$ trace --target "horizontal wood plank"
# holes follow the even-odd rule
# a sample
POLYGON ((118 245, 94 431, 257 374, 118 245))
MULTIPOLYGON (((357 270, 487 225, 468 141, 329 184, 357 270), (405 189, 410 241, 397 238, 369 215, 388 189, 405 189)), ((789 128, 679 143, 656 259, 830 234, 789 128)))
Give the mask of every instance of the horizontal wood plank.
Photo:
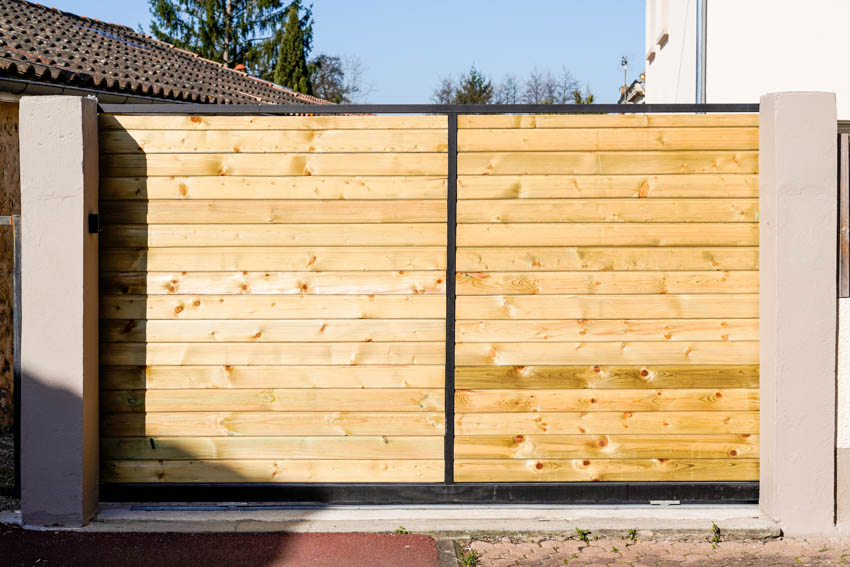
POLYGON ((760 118, 757 113, 714 114, 652 114, 634 113, 632 114, 571 114, 501 115, 497 114, 487 115, 458 115, 458 125, 459 129, 474 128, 631 128, 656 127, 758 127, 760 118))
POLYGON ((457 270, 470 272, 491 271, 621 271, 633 270, 648 271, 743 270, 752 271, 758 269, 758 247, 752 247, 525 247, 466 247, 457 249, 457 270))
POLYGON ((382 271, 288 272, 266 271, 212 272, 183 272, 179 271, 161 272, 100 272, 100 292, 106 295, 162 295, 171 294, 224 295, 238 294, 271 295, 341 295, 349 294, 372 295, 413 295, 445 293, 445 272, 441 271, 382 271))
POLYGON ((713 293, 759 293, 758 271, 684 271, 678 272, 624 271, 618 272, 458 272, 456 276, 457 295, 496 295, 529 294, 536 295, 559 294, 690 294, 713 293))
POLYGON ((155 436, 159 435, 212 437, 267 436, 315 436, 386 435, 389 431, 396 435, 415 435, 419 436, 442 435, 444 431, 444 416, 442 412, 315 412, 194 412, 113 413, 101 415, 100 429, 102 435, 112 437, 155 436))
POLYGON ((118 390, 102 391, 100 395, 101 409, 103 413, 188 412, 253 411, 327 412, 344 411, 371 412, 425 412, 444 411, 444 390, 438 389, 342 389, 210 389, 118 390))
POLYGON ((306 366, 236 365, 210 365, 200 366, 172 365, 103 366, 99 371, 100 389, 230 389, 270 388, 274 389, 303 388, 442 388, 444 384, 444 365, 401 365, 339 366, 317 365, 306 366))
POLYGON ((535 390, 457 390, 455 394, 455 405, 457 413, 545 412, 562 412, 579 411, 584 412, 607 411, 631 412, 646 411, 755 411, 759 409, 759 389, 539 389, 535 390))
POLYGON ((413 436, 381 435, 377 436, 324 436, 288 437, 277 436, 255 437, 190 437, 158 436, 119 438, 101 437, 101 457, 110 460, 135 460, 158 459, 167 460, 224 459, 443 459, 443 436, 413 436))
MULTIPOLYGON (((644 412, 624 411, 600 411, 582 412, 542 412, 460 413, 455 415, 455 433, 462 436, 513 435, 535 434, 540 435, 585 434, 589 435, 612 434, 688 434, 703 435, 726 434, 757 434, 759 430, 759 413, 755 411, 648 411, 644 412)), ((131 416, 136 414, 121 414, 131 416)))
POLYGON ((712 366, 694 365, 643 365, 621 366, 594 365, 572 366, 529 366, 457 366, 455 370, 455 381, 457 389, 556 389, 560 388, 597 389, 657 388, 759 388, 759 365, 716 365, 712 366))
POLYGON ((459 199, 481 199, 606 198, 753 198, 758 196, 758 175, 750 174, 678 174, 656 175, 539 175, 460 175, 457 181, 459 199))
POLYGON ((442 482, 444 472, 443 460, 254 460, 234 459, 230 460, 214 460, 168 461, 110 460, 104 461, 101 468, 101 481, 111 483, 279 483, 388 482, 442 482))
POLYGON ((514 459, 460 459, 455 461, 454 475, 457 482, 550 482, 631 481, 635 482, 664 481, 754 481, 759 479, 759 459, 593 459, 550 460, 534 459, 524 460, 514 459))
POLYGON ((169 295, 129 296, 102 296, 100 303, 100 317, 106 319, 220 319, 228 318, 257 319, 325 319, 329 318, 348 319, 400 319, 423 318, 442 319, 445 315, 445 296, 439 295, 345 295, 333 296, 311 295, 237 295, 215 296, 169 295))
POLYGON ((446 129, 448 124, 446 115, 429 115, 425 116, 407 115, 301 116, 228 115, 173 115, 108 114, 99 116, 99 125, 102 130, 146 129, 152 130, 292 130, 353 129, 446 129))

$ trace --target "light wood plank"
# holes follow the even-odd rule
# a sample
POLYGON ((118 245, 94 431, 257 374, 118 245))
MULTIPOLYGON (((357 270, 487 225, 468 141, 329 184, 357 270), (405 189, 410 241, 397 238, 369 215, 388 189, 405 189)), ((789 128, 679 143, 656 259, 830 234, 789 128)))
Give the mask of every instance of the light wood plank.
MULTIPOLYGON (((447 130, 376 130, 245 130, 123 130, 103 131, 100 136, 100 150, 102 154, 143 153, 180 153, 197 152, 226 153, 337 152, 447 152, 447 130)), ((745 135, 731 129, 727 135, 731 142, 745 138, 745 135)), ((706 149, 710 149, 710 142, 716 138, 705 136, 706 149)), ((671 142, 679 138, 674 136, 663 136, 671 142)), ((739 147, 730 145, 723 149, 736 149, 739 147)))
MULTIPOLYGON (((105 414, 101 416, 100 429, 102 435, 113 437, 171 435, 176 436, 213 436, 236 437, 242 436, 357 435, 384 435, 389 431, 396 435, 442 435, 444 431, 444 415, 440 412, 344 412, 334 411, 329 413, 313 412, 174 412, 105 414)), ((713 431, 724 431, 719 427, 713 431)))
POLYGON ((457 211, 459 223, 613 223, 626 222, 653 223, 758 222, 758 199, 556 199, 498 199, 486 200, 459 201, 457 211))
POLYGON ((100 356, 101 364, 108 365, 308 365, 437 364, 445 361, 445 342, 322 343, 312 342, 282 343, 102 343, 100 356))
MULTIPOLYGON (((342 319, 314 320, 264 320, 260 321, 223 319, 219 320, 146 321, 142 320, 104 320, 100 327, 100 338, 103 343, 128 342, 166 343, 171 342, 232 343, 331 342, 406 342, 445 341, 445 322, 438 319, 416 319, 360 320, 342 319)), ((729 332, 736 333, 733 325, 729 332)), ((705 333, 712 336, 719 333, 705 333)))
POLYGON ((199 296, 183 295, 153 296, 102 296, 100 303, 100 317, 106 319, 221 319, 229 318, 258 319, 410 319, 414 318, 431 319, 441 319, 445 317, 445 295, 416 295, 410 296, 394 295, 376 296, 366 295, 332 296, 310 295, 297 296, 259 295, 199 296))
MULTIPOLYGON (((758 173, 758 151, 734 151, 590 152, 489 152, 458 153, 457 167, 459 175, 602 174, 739 173, 749 174, 758 173)), ((206 171, 209 176, 223 170, 227 174, 239 174, 243 169, 256 168, 257 174, 264 174, 261 164, 247 161, 228 160, 223 156, 214 156, 214 159, 185 160, 191 164, 191 171, 206 171)), ((350 174, 374 174, 381 170, 391 173, 400 173, 407 166, 412 174, 436 174, 436 166, 415 168, 414 164, 406 161, 402 164, 375 164, 371 170, 352 170, 350 174)), ((294 157, 289 163, 279 165, 275 172, 279 172, 287 166, 291 175, 303 170, 313 171, 317 174, 327 174, 335 166, 317 161, 308 163, 294 157)), ((106 171, 112 175, 137 175, 144 171, 142 160, 134 168, 130 162, 114 168, 108 161, 106 171)), ((166 163, 147 163, 147 174, 189 174, 178 171, 173 164, 176 159, 166 163)))
POLYGON ((113 390, 100 392, 101 412, 108 413, 180 412, 259 411, 320 412, 348 411, 369 412, 425 412, 444 411, 444 390, 438 389, 341 389, 213 389, 113 390))
POLYGON ((136 249, 126 248, 105 248, 101 250, 100 261, 103 271, 257 271, 262 270, 289 271, 388 270, 446 270, 446 251, 444 246, 425 246, 421 247, 403 246, 360 247, 348 246, 302 247, 268 247, 211 246, 207 247, 181 247, 136 249))
POLYGON ((559 115, 555 114, 520 115, 458 115, 458 125, 459 129, 474 128, 631 128, 654 127, 757 127, 759 123, 758 113, 713 114, 648 114, 636 113, 619 115, 589 114, 559 115))
POLYGON ((304 366, 234 365, 196 366, 177 365, 113 366, 101 367, 99 376, 101 389, 190 389, 194 388, 237 389, 268 388, 276 389, 299 388, 442 388, 444 384, 444 365, 390 365, 350 366, 345 367, 321 365, 304 366))
POLYGON ((509 151, 592 151, 687 150, 759 150, 759 128, 725 127, 691 128, 643 128, 575 128, 563 129, 549 128, 527 129, 466 129, 460 129, 458 133, 458 152, 509 151))
POLYGON ((749 198, 758 197, 758 175, 748 174, 679 174, 657 175, 542 175, 501 175, 497 176, 463 175, 458 177, 458 199, 500 199, 511 198, 528 199, 551 198, 749 198))
MULTIPOLYGON (((757 223, 598 223, 565 223, 534 222, 530 223, 490 224, 459 224, 457 228, 457 246, 681 246, 757 246, 759 242, 759 228, 757 223)), ((425 239, 421 234, 411 231, 417 244, 425 239)), ((411 227, 429 227, 433 225, 417 224, 411 227)), ((403 243, 387 238, 387 243, 403 243)), ((486 201, 471 201, 467 203, 482 203, 486 201)))
POLYGON ((131 460, 117 461, 104 461, 101 470, 101 481, 113 483, 218 483, 224 482, 237 483, 291 483, 372 482, 442 482, 444 472, 443 460, 240 460, 146 461, 131 460))
POLYGON ((243 177, 237 176, 211 177, 101 177, 99 189, 100 198, 105 200, 142 199, 238 199, 242 200, 261 199, 355 199, 445 199, 447 194, 446 187, 446 176, 433 177, 393 176, 364 177, 348 176, 243 177))
POLYGON ((519 365, 538 364, 543 365, 612 364, 757 364, 759 360, 759 341, 684 341, 672 343, 652 341, 632 342, 586 342, 564 343, 516 342, 457 343, 455 357, 458 365, 519 365))
MULTIPOLYGON (((382 224, 297 224, 275 225, 245 224, 222 225, 174 224, 122 224, 105 226, 99 238, 102 247, 170 247, 193 246, 436 246, 446 246, 446 223, 387 223, 382 224)), ((703 241, 724 244, 724 235, 732 235, 725 238, 746 238, 746 230, 730 231, 726 227, 738 228, 750 225, 699 225, 719 235, 714 239, 703 237, 703 241)), ((757 226, 753 231, 757 242, 757 226)), ((689 230, 699 229, 696 224, 689 230)), ((698 237, 692 240, 702 243, 698 237)))
MULTIPOLYGON (((461 436, 455 438, 454 449, 455 459, 594 459, 599 458, 622 459, 750 459, 759 457, 759 439, 757 435, 673 435, 669 434, 653 435, 628 434, 624 435, 572 435, 554 434, 548 435, 519 434, 513 435, 461 436)), ((139 446, 139 455, 151 455, 150 446, 140 447, 147 440, 143 438, 137 442, 139 446)))
POLYGON ((642 318, 651 319, 669 318, 674 319, 703 318, 715 318, 722 315, 728 318, 754 318, 759 316, 758 294, 705 294, 683 295, 658 294, 652 295, 536 295, 494 296, 465 296, 458 298, 456 309, 457 320, 502 319, 636 319, 642 318))
POLYGON ((477 272, 458 272, 456 276, 456 289, 459 296, 472 295, 531 294, 535 295, 560 294, 688 294, 715 293, 759 293, 759 275, 757 271, 737 271, 653 272, 627 271, 623 272, 508 272, 497 273, 477 272))
POLYGON ((455 371, 456 387, 460 389, 547 389, 568 388, 591 389, 657 388, 759 388, 759 365, 717 365, 713 366, 685 365, 679 366, 661 365, 606 366, 594 365, 579 366, 457 366, 455 371))
MULTIPOLYGON (((569 433, 594 435, 605 434, 692 434, 700 435, 721 434, 759 434, 759 413, 755 411, 704 411, 642 412, 594 411, 586 412, 465 413, 455 415, 455 429, 457 435, 468 436, 474 435, 563 434, 569 433)), ((135 414, 121 414, 134 417, 135 414)))
POLYGON ((339 129, 446 129, 448 124, 447 117, 443 115, 418 116, 414 115, 391 115, 311 116, 213 115, 138 115, 107 114, 99 116, 99 125, 101 130, 145 129, 154 130, 308 130, 339 129))
POLYGON ((385 223, 446 222, 446 202, 438 200, 390 200, 377 202, 373 200, 241 200, 236 207, 230 200, 198 200, 101 201, 100 208, 107 224, 181 224, 223 224, 246 223, 258 224, 321 223, 385 223))
POLYGON ((277 272, 273 271, 253 272, 246 271, 232 272, 174 272, 100 272, 100 292, 106 295, 124 295, 201 294, 220 295, 239 294, 308 295, 351 294, 374 295, 390 294, 397 295, 445 294, 445 273, 440 271, 300 272, 277 272))
POLYGON ((562 389, 541 389, 537 390, 457 390, 455 394, 455 404, 457 413, 545 412, 560 412, 579 411, 584 412, 607 411, 631 412, 646 411, 753 411, 759 410, 759 394, 758 389, 562 389))
POLYGON ((633 270, 648 271, 743 270, 752 271, 758 269, 758 247, 694 247, 688 248, 632 247, 467 247, 457 249, 457 270, 462 271, 478 272, 485 271, 621 271, 633 270))
MULTIPOLYGON (((99 166, 101 175, 111 177, 156 176, 239 176, 340 175, 345 176, 378 175, 411 175, 416 176, 445 175, 447 171, 447 157, 445 153, 372 153, 350 154, 313 153, 262 154, 237 153, 185 153, 181 154, 101 154, 99 166)), ((746 166, 734 168, 726 164, 715 167, 719 171, 746 172, 746 166)), ((680 165, 679 168, 705 168, 704 161, 694 158, 692 164, 680 165)), ((727 156, 713 156, 724 163, 731 159, 727 156)), ((747 163, 747 158, 743 154, 735 158, 747 163)))
MULTIPOLYGON (((553 342, 630 341, 720 341, 759 340, 759 327, 757 318, 745 319, 658 319, 630 320, 602 320, 588 319, 507 321, 503 320, 476 320, 456 322, 457 342, 508 342, 512 341, 529 342, 553 342)), ((250 337, 250 327, 243 335, 250 337)), ((121 327, 117 325, 117 332, 122 336, 121 327)), ((144 332, 139 335, 144 340, 144 332)))
POLYGON ((617 459, 531 460, 465 459, 455 461, 455 481, 460 482, 561 482, 606 481, 752 481, 759 479, 759 459, 671 459, 617 459))
MULTIPOLYGON (((109 460, 135 460, 158 459, 166 460, 229 459, 442 459, 444 448, 443 436, 413 436, 382 435, 378 436, 367 436, 247 437, 189 437, 159 436, 120 438, 101 437, 101 456, 109 460)), ((713 442, 708 438, 703 443, 708 446, 713 442)))

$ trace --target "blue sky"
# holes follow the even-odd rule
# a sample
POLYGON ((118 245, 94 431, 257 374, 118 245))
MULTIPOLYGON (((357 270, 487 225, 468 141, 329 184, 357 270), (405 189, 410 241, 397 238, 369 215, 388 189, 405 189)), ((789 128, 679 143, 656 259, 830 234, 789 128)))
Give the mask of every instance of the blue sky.
MULTIPOLYGON (((427 103, 440 77, 460 74, 472 64, 495 80, 510 72, 522 77, 534 68, 558 72, 564 66, 595 93, 597 102, 615 102, 623 79, 620 57, 626 55, 630 59, 629 82, 644 70, 644 0, 527 0, 523 2, 500 0, 313 0, 315 24, 313 52, 358 56, 365 68, 364 82, 373 87, 365 103, 427 103)), ((149 21, 148 0, 39 0, 43 4, 78 14, 137 28, 141 24, 147 28, 149 21)))

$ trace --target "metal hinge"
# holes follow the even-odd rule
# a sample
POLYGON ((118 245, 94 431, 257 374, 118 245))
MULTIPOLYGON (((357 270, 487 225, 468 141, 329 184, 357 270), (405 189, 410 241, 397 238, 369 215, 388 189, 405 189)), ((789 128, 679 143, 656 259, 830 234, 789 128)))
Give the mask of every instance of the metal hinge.
POLYGON ((102 228, 102 216, 98 213, 90 213, 88 216, 88 232, 91 234, 96 234, 101 232, 102 228))

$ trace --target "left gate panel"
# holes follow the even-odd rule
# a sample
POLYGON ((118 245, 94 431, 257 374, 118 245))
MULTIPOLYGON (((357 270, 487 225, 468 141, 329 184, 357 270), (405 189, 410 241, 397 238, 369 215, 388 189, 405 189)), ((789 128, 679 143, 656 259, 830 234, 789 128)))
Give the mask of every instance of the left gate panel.
POLYGON ((101 440, 102 481, 109 483, 230 482, 442 482, 444 471, 444 417, 447 123, 445 116, 145 116, 103 115, 100 119, 101 168, 100 207, 105 226, 101 239, 101 440))

